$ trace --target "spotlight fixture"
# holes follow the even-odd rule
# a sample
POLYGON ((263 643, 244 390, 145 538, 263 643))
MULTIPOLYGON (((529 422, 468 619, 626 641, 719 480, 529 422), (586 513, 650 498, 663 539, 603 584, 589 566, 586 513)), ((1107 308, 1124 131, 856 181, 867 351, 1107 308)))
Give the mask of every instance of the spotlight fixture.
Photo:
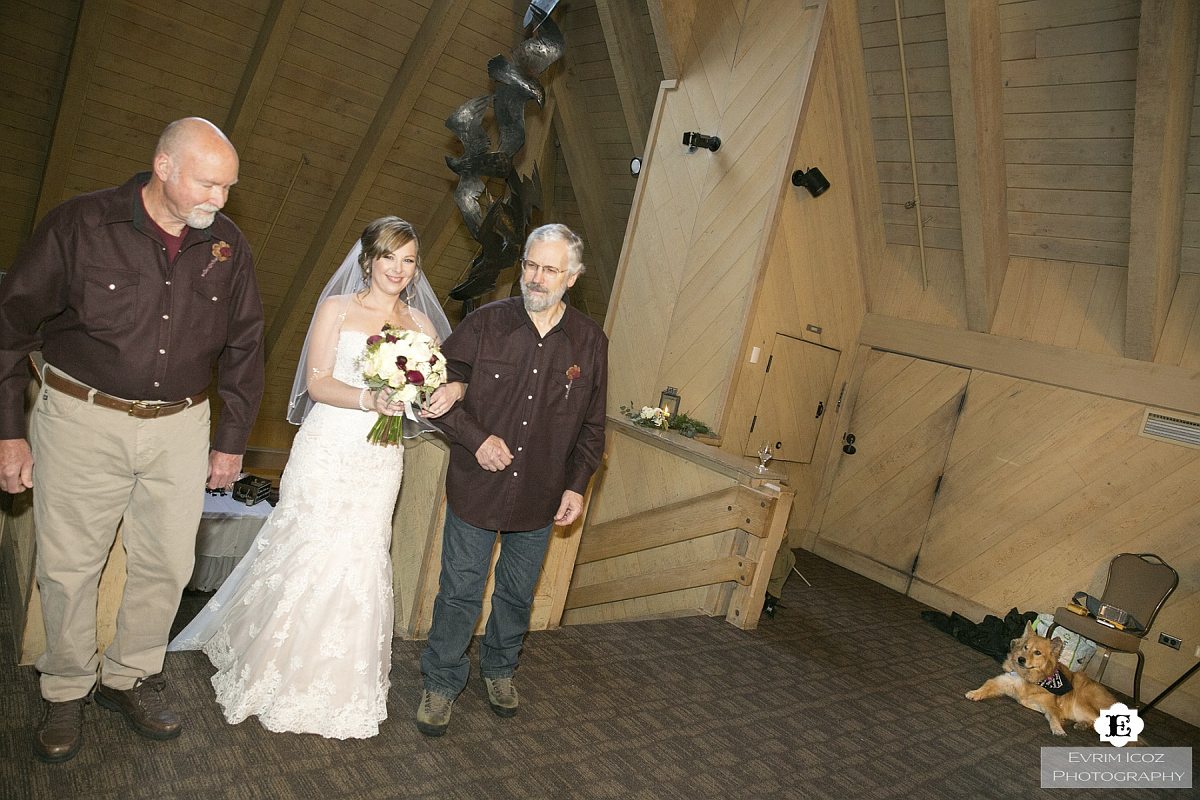
POLYGON ((636 177, 640 174, 642 167, 642 158, 635 156, 630 159, 629 168, 631 176, 636 177))
POLYGON ((698 132, 684 132, 682 143, 689 148, 689 152, 694 152, 697 148, 701 148, 716 152, 721 147, 721 139, 716 136, 705 135, 698 132))
POLYGON ((830 187, 830 183, 817 167, 810 167, 806 173, 804 170, 797 170, 792 174, 791 181, 794 186, 803 186, 815 198, 822 194, 830 187))

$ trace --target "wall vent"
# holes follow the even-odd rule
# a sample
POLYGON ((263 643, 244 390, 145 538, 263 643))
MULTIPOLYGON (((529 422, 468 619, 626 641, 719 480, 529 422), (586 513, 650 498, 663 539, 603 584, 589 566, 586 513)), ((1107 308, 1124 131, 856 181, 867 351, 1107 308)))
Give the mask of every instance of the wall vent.
POLYGON ((1200 419, 1173 413, 1170 414, 1147 410, 1140 433, 1143 436, 1185 446, 1200 448, 1200 419))

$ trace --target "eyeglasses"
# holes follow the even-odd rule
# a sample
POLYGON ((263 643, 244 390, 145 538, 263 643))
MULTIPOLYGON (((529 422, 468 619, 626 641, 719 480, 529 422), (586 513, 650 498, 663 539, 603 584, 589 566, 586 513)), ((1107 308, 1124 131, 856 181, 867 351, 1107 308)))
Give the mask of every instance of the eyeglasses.
POLYGON ((540 270, 548 277, 554 279, 566 273, 566 269, 539 264, 528 259, 522 259, 520 263, 524 271, 532 274, 540 270))

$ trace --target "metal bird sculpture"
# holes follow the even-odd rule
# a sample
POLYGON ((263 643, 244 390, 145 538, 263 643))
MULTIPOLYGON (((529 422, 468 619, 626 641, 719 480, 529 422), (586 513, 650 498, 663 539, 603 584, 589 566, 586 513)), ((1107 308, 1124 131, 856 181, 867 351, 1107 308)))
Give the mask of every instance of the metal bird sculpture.
POLYGON ((445 123, 463 145, 462 155, 445 157, 447 165, 459 178, 453 196, 469 232, 482 248, 471 263, 464 280, 452 289, 449 297, 463 302, 465 314, 474 309, 480 297, 494 288, 499 273, 519 260, 532 210, 541 203, 539 174, 535 166, 532 178, 521 178, 514 169, 515 158, 526 142, 524 107, 531 100, 544 106, 546 90, 536 78, 563 55, 565 44, 560 30, 548 15, 559 0, 532 0, 525 27, 533 15, 535 33, 512 50, 511 57, 497 55, 488 61, 488 74, 496 84, 495 93, 466 101, 448 117, 445 123), (488 178, 504 179, 504 196, 491 201, 485 211, 479 197, 486 191, 488 178), (495 151, 484 126, 490 104, 499 139, 495 151))

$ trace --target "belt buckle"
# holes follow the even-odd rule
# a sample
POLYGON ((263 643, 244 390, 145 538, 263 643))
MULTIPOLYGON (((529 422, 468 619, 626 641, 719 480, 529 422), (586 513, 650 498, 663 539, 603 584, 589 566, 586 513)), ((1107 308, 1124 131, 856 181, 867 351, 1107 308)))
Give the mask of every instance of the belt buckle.
POLYGON ((162 404, 149 404, 144 401, 133 401, 130 406, 127 413, 130 416, 142 418, 157 418, 162 408, 162 404))

